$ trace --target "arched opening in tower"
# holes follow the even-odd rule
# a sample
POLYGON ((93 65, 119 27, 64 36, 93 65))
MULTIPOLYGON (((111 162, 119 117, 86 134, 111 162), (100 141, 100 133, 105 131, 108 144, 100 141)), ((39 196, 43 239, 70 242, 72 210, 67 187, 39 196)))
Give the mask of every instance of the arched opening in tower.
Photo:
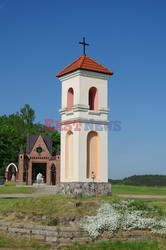
POLYGON ((72 131, 68 131, 66 135, 66 155, 65 159, 66 157, 65 172, 65 178, 69 179, 73 178, 73 158, 74 154, 73 145, 73 133, 72 131))
POLYGON ((92 131, 88 133, 87 140, 87 178, 91 178, 91 177, 93 173, 96 179, 100 178, 100 140, 98 133, 94 131, 92 131))
POLYGON ((98 109, 98 92, 97 88, 93 87, 92 86, 89 90, 89 108, 90 110, 94 110, 97 111, 98 109))
POLYGON ((74 92, 73 88, 69 88, 67 94, 67 111, 71 111, 73 107, 74 101, 74 92))

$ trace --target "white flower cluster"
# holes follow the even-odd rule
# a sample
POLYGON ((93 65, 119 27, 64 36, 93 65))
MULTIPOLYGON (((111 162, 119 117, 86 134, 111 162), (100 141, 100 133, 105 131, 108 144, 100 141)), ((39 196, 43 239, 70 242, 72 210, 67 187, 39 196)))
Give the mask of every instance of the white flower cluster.
POLYGON ((145 229, 157 234, 164 235, 166 235, 166 220, 164 217, 162 220, 158 220, 154 218, 148 218, 147 215, 147 211, 139 210, 134 210, 134 202, 136 202, 132 200, 128 200, 126 201, 122 201, 118 203, 111 204, 107 203, 102 204, 100 208, 97 211, 97 215, 95 216, 88 216, 80 222, 81 227, 86 231, 89 232, 90 235, 95 238, 100 235, 101 232, 108 231, 114 233, 118 231, 118 229, 126 230, 139 229, 145 229))
POLYGON ((95 238, 102 232, 106 231, 115 232, 120 226, 120 222, 121 216, 110 204, 106 203, 105 203, 98 209, 97 214, 96 216, 89 216, 82 220, 80 224, 86 231, 88 231, 91 236, 95 238))

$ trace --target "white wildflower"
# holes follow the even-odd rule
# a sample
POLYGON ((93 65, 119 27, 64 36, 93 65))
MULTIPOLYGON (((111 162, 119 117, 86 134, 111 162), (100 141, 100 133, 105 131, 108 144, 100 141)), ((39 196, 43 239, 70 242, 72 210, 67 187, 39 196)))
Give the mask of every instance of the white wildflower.
POLYGON ((127 201, 125 200, 118 203, 111 204, 107 203, 102 204, 100 208, 97 211, 97 215, 95 216, 89 216, 80 222, 81 227, 86 231, 88 231, 91 236, 95 238, 105 231, 112 232, 112 233, 117 232, 119 228, 126 230, 138 229, 140 230, 145 229, 157 234, 164 235, 166 235, 166 219, 160 220, 159 220, 152 218, 147 218, 148 213, 145 212, 147 211, 138 210, 134 210, 134 200, 127 201))

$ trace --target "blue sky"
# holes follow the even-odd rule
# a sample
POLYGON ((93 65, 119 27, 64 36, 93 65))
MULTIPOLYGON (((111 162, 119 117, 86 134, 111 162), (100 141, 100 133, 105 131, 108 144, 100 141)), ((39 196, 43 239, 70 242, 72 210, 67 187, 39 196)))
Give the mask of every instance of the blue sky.
POLYGON ((60 106, 61 88, 60 82, 54 75, 82 54, 82 49, 78 42, 85 36, 90 45, 87 49, 87 55, 109 68, 115 71, 109 82, 109 106, 112 110, 108 118, 112 121, 121 120, 121 131, 109 131, 109 177, 115 179, 137 174, 166 174, 166 118, 165 114, 166 104, 166 76, 165 72, 166 62, 166 0, 121 0, 117 1, 109 0, 12 0, 0 0, 0 115, 14 113, 27 103, 36 111, 36 122, 44 123, 44 119, 50 118, 60 120, 59 110, 60 106))

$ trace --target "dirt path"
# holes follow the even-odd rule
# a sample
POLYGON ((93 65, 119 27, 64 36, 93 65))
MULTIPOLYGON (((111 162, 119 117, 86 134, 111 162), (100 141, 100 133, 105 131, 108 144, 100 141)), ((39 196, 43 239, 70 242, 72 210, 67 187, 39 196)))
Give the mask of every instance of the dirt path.
POLYGON ((127 198, 132 198, 147 199, 166 199, 166 195, 150 195, 136 194, 118 194, 120 195, 115 195, 117 196, 127 198))

